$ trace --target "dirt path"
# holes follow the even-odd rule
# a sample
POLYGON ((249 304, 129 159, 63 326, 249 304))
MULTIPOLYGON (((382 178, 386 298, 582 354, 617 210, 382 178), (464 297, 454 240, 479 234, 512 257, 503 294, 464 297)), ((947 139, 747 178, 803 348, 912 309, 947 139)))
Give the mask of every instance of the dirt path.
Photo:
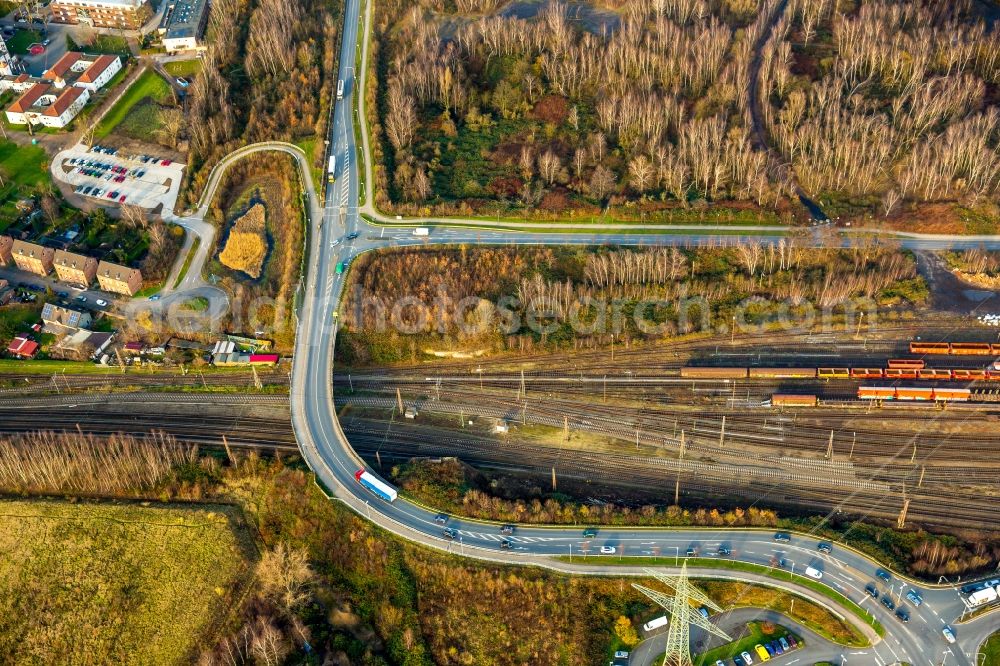
POLYGON ((915 256, 919 273, 926 280, 931 293, 933 310, 964 314, 973 314, 1000 313, 1000 291, 987 290, 973 286, 959 279, 948 269, 943 259, 935 252, 916 252, 915 256))

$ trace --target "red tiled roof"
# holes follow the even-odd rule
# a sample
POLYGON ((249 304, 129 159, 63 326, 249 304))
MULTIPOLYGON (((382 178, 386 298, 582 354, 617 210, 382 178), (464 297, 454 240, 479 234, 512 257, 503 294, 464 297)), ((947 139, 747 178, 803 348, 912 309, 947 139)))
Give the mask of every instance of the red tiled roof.
POLYGON ((57 62, 44 73, 42 78, 53 79, 61 79, 72 66, 75 63, 81 58, 82 54, 78 52, 66 52, 57 62))
POLYGON ((28 110, 45 94, 49 87, 48 85, 39 83, 34 85, 23 93, 9 108, 10 111, 22 113, 28 110))
POLYGON ((117 59, 117 56, 105 55, 101 55, 91 65, 78 79, 79 82, 92 83, 117 59))
POLYGON ((30 78, 28 74, 25 72, 23 72, 17 76, 15 80, 15 83, 22 83, 26 81, 30 78))
POLYGON ((7 351, 14 355, 29 357, 34 356, 38 349, 38 343, 23 337, 15 337, 9 345, 7 351))
POLYGON ((58 117, 84 93, 86 89, 74 87, 68 87, 61 93, 55 101, 44 111, 43 115, 48 116, 53 116, 58 117))

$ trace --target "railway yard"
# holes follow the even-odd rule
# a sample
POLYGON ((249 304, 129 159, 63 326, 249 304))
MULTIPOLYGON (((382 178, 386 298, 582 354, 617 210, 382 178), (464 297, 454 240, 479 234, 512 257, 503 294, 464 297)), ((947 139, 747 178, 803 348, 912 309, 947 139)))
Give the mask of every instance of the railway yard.
MULTIPOLYGON (((560 491, 595 500, 662 503, 676 495, 684 506, 756 505, 783 509, 787 514, 838 513, 953 530, 996 528, 996 517, 983 497, 998 497, 996 450, 1000 443, 995 424, 1000 416, 1000 383, 990 378, 994 354, 913 354, 910 327, 880 328, 878 336, 858 340, 849 334, 761 334, 734 340, 694 340, 643 347, 602 350, 514 359, 504 357, 344 372, 333 379, 344 431, 357 452, 385 475, 394 461, 452 456, 481 469, 527 477, 546 491, 554 475, 560 491), (965 391, 963 400, 864 398, 862 390, 942 391, 965 391), (927 380, 926 369, 948 369, 949 379, 927 380), (961 372, 985 372, 983 379, 960 380, 961 372), (885 373, 908 364, 905 378, 885 373), (399 414, 399 399, 412 417, 399 414)), ((245 447, 293 453, 297 446, 289 423, 287 374, 277 370, 254 378, 246 373, 165 376, 134 373, 106 376, 4 377, 0 397, 0 432, 77 429, 91 433, 168 431, 180 440, 211 446, 245 447)), ((949 328, 922 334, 946 338, 949 328)))

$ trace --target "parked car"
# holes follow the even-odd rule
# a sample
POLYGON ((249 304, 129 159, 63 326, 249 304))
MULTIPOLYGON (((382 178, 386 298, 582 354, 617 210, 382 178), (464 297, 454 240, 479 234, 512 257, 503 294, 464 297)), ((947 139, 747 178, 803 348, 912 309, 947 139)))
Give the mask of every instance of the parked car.
POLYGON ((770 660, 770 656, 766 649, 761 644, 757 644, 754 648, 756 653, 763 662, 770 660))
POLYGON ((101 299, 97 299, 95 302, 98 307, 105 307, 109 305, 109 303, 105 300, 101 299))
POLYGON ((740 655, 744 662, 748 666, 752 666, 753 661, 749 652, 745 651, 740 655))
POLYGON ((778 640, 783 650, 784 651, 788 651, 791 649, 791 645, 785 637, 780 637, 778 640))
POLYGON ((800 641, 792 635, 788 635, 787 638, 789 645, 792 649, 796 649, 799 645, 800 641))

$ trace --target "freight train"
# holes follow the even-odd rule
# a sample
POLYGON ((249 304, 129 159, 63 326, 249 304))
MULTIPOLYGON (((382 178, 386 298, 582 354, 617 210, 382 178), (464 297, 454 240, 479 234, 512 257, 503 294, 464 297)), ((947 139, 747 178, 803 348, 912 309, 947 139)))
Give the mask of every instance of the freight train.
POLYGON ((938 387, 931 388, 917 387, 900 387, 896 386, 880 387, 859 387, 857 395, 859 399, 880 401, 885 400, 920 401, 953 402, 968 402, 971 398, 971 391, 967 389, 944 388, 938 387))
POLYGON ((704 367, 686 366, 681 368, 680 376, 684 378, 717 379, 876 379, 942 381, 1000 381, 1000 369, 951 369, 929 368, 923 366, 923 361, 910 362, 910 365, 904 365, 902 360, 889 361, 887 368, 840 368, 834 367, 812 368, 718 367, 704 367))
POLYGON ((1000 344, 996 343, 929 342, 911 341, 909 345, 910 353, 915 354, 944 355, 1000 356, 1000 344))

